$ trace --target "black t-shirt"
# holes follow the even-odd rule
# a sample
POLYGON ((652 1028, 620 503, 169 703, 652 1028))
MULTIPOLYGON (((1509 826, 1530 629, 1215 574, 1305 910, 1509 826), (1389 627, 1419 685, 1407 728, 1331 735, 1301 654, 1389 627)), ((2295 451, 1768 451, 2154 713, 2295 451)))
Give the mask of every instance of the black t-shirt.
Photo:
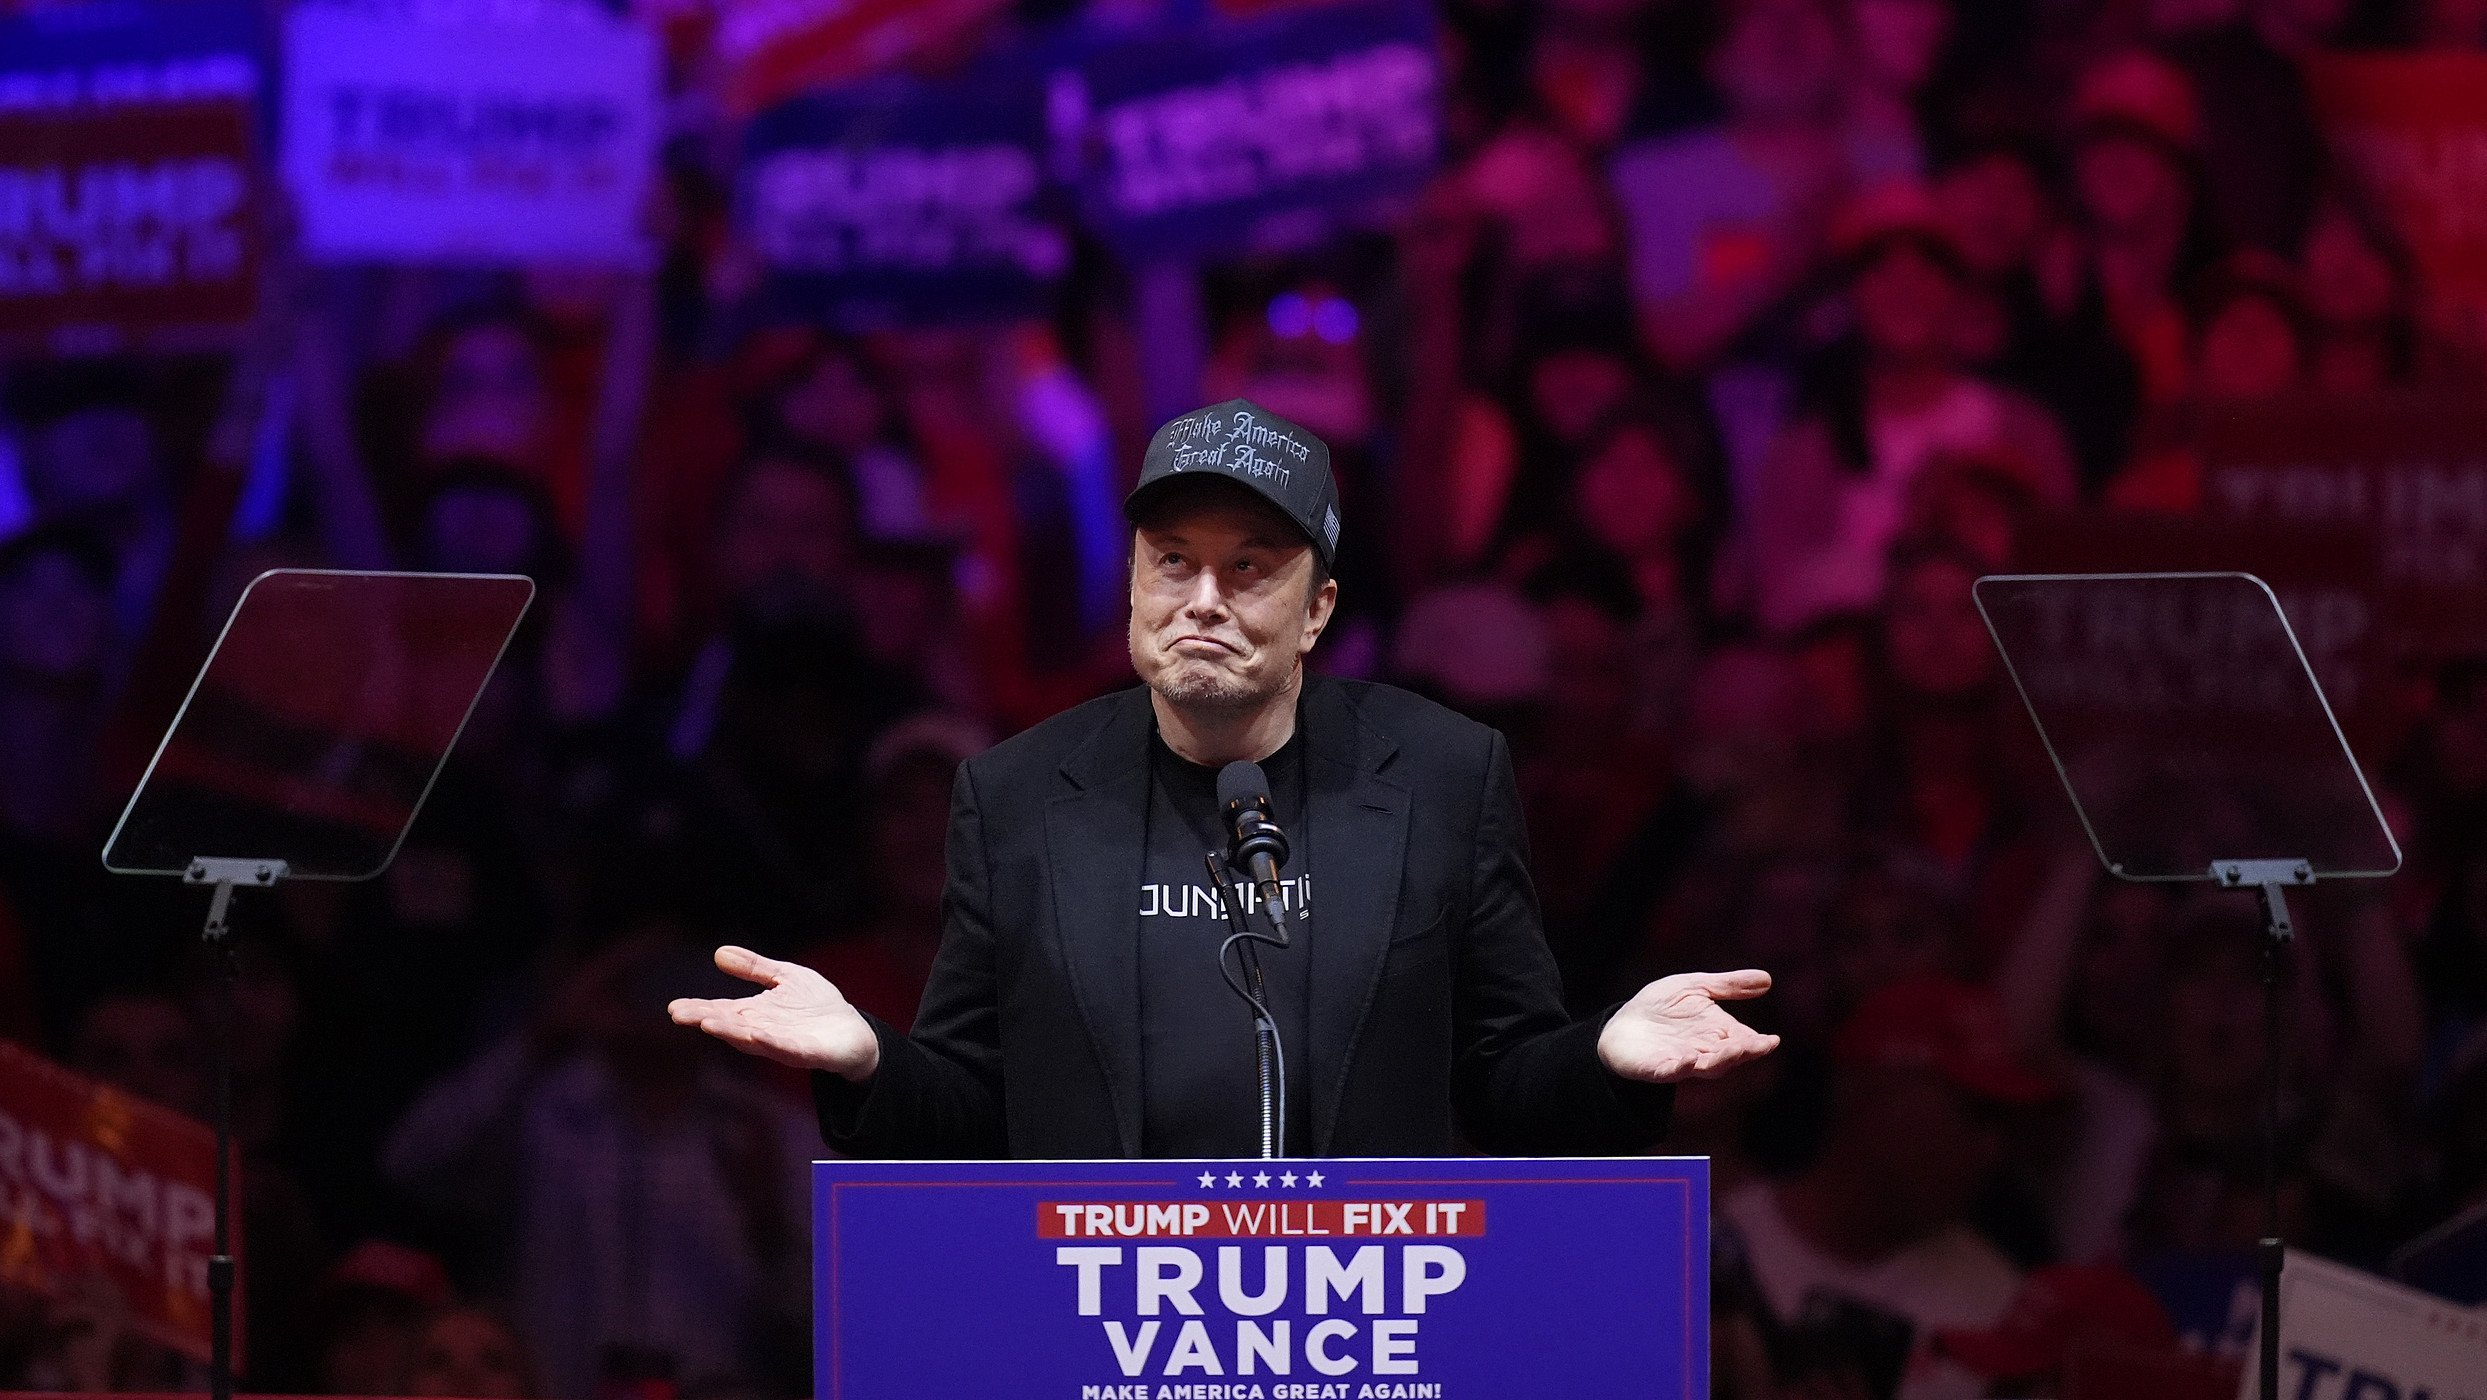
MULTIPOLYGON (((1143 1096, 1143 1155, 1159 1158, 1256 1156, 1259 1151, 1259 1098, 1252 1012, 1219 973, 1218 950, 1231 931, 1203 860, 1205 852, 1228 844, 1216 792, 1217 770, 1188 762, 1153 738, 1151 797, 1139 908, 1139 982, 1143 1096)), ((1268 1003, 1281 1033, 1288 1076, 1288 1149, 1307 1150, 1309 1089, 1304 1068, 1309 983, 1310 837, 1305 816, 1303 745, 1300 733, 1261 765, 1270 782, 1273 818, 1289 838, 1293 855, 1280 873, 1290 947, 1258 946, 1268 1003)), ((1245 888, 1248 912, 1258 898, 1245 888)))

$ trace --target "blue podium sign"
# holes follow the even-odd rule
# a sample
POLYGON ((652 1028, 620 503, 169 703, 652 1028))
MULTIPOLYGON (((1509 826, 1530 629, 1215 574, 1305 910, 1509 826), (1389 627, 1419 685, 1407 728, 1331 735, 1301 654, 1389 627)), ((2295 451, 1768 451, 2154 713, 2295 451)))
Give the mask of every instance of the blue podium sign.
POLYGON ((1495 1400, 1558 1395, 1694 1400, 1708 1395, 1708 1177, 1704 1158, 915 1163, 821 1162, 814 1165, 816 1359, 818 1400, 968 1400, 1004 1394, 1019 1400, 1495 1400))

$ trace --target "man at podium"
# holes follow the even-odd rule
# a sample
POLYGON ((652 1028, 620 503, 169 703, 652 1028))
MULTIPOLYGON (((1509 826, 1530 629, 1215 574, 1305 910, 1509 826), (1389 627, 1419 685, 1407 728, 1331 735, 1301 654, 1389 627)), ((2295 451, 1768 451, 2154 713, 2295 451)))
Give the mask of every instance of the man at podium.
POLYGON ((1154 434, 1125 510, 1133 525, 1128 650, 1141 685, 1066 710, 963 765, 952 793, 942 945, 911 1035, 862 1014, 814 970, 726 946, 717 965, 764 989, 741 999, 677 999, 670 1015, 751 1053, 811 1070, 824 1138, 849 1155, 922 1158, 1243 1157, 1259 1152, 1260 1077, 1252 1013, 1233 995, 1220 962, 1230 923, 1202 854, 1229 844, 1218 773, 1238 759, 1262 766, 1271 818, 1292 838, 1277 903, 1294 936, 1259 954, 1290 1092, 1283 1141, 1298 1156, 1440 1156, 1462 1142, 1502 1155, 1627 1154, 1649 1150, 1666 1130, 1674 1081, 1721 1074, 1776 1047, 1721 1006, 1769 989, 1761 970, 1665 976, 1599 1017, 1570 1019, 1539 919, 1510 757, 1501 734, 1403 690, 1309 674, 1303 664, 1334 612, 1340 519, 1326 444, 1302 427, 1239 398, 1176 418, 1154 434))

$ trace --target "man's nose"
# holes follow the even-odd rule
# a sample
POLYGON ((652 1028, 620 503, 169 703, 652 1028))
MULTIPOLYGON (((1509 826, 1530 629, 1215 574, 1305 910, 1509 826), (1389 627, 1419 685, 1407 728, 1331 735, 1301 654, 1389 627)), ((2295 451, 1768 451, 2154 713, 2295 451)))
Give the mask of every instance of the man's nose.
POLYGON ((1195 577, 1184 606, 1184 615, 1197 620, 1208 621, 1222 620, 1228 613, 1227 601, 1215 571, 1203 568, 1195 577))

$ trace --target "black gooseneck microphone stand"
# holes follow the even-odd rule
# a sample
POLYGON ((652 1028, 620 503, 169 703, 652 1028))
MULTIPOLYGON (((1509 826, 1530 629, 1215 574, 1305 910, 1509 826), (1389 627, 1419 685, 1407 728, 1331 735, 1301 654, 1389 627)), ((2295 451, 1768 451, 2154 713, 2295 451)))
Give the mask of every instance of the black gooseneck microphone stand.
POLYGON ((1260 1155, 1266 1159, 1285 1155, 1286 1091, 1283 1044, 1268 1002, 1256 945, 1288 946, 1283 925, 1270 913, 1271 933, 1251 929, 1241 906, 1249 886, 1235 880, 1222 854, 1212 849, 1204 858, 1231 932, 1219 949, 1220 974, 1253 1012, 1259 1101, 1260 1155), (1228 950, 1236 949, 1240 972, 1228 966, 1228 950))

